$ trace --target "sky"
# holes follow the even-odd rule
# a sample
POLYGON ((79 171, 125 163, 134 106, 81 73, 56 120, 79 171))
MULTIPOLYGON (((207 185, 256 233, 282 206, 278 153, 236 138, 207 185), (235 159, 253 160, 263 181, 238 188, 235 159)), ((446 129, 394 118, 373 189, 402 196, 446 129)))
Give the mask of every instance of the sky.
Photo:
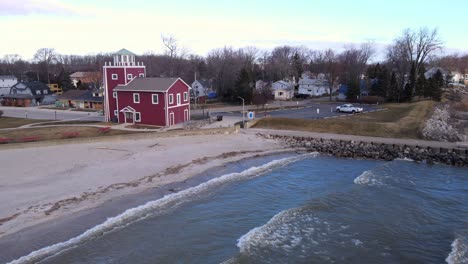
POLYGON ((386 46, 406 28, 417 29, 421 27, 437 28, 445 47, 444 54, 459 53, 468 53, 468 35, 466 31, 468 7, 465 0, 374 0, 370 1, 364 0, 341 1, 335 0, 290 0, 286 1, 268 0, 199 0, 195 1, 173 0, 133 0, 129 1, 109 0, 0 0, 0 27, 3 35, 0 44, 0 58, 7 54, 19 54, 24 60, 32 59, 35 52, 41 48, 54 48, 58 53, 81 55, 112 52, 125 48, 137 54, 151 53, 163 53, 164 49, 161 39, 161 34, 174 36, 178 41, 179 45, 191 53, 206 56, 210 50, 227 46, 238 48, 249 46, 254 46, 260 49, 270 50, 279 45, 305 46, 312 49, 342 48, 346 45, 357 45, 362 42, 373 41, 382 54, 386 46))

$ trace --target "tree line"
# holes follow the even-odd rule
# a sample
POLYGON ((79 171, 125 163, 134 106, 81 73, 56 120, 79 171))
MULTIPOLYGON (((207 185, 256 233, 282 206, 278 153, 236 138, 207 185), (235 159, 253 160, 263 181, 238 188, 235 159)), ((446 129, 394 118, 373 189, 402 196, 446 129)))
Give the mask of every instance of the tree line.
MULTIPOLYGON (((389 101, 401 102, 412 100, 415 96, 432 98, 436 100, 440 99, 440 87, 443 82, 438 74, 428 79, 424 78, 425 69, 436 64, 451 69, 459 66, 460 72, 464 73, 468 56, 459 56, 453 55, 435 58, 435 54, 442 49, 442 43, 436 29, 419 28, 421 29, 407 29, 390 44, 385 52, 385 59, 377 64, 369 64, 375 54, 375 46, 371 41, 360 45, 346 45, 341 49, 312 50, 303 46, 279 46, 269 51, 261 50, 255 47, 236 48, 228 47, 213 49, 204 57, 187 52, 185 48, 179 45, 176 38, 172 36, 161 36, 165 49, 162 54, 148 52, 138 57, 137 61, 143 62, 147 67, 147 77, 169 77, 178 76, 190 84, 195 78, 208 80, 223 101, 238 101, 238 97, 245 98, 246 102, 261 101, 266 91, 255 91, 254 86, 255 81, 260 79, 269 82, 293 78, 297 81, 306 70, 316 75, 321 73, 328 82, 330 98, 334 89, 340 84, 345 84, 348 88, 347 98, 355 98, 360 95, 360 87, 363 80, 367 81, 371 95, 381 96, 389 101)), ((77 71, 101 71, 104 64, 112 60, 112 53, 79 56, 59 54, 52 48, 42 48, 37 51, 32 61, 26 61, 16 54, 6 55, 0 62, 0 75, 15 75, 18 79, 26 81, 38 80, 47 83, 58 83, 64 90, 73 89, 69 75, 77 71)))

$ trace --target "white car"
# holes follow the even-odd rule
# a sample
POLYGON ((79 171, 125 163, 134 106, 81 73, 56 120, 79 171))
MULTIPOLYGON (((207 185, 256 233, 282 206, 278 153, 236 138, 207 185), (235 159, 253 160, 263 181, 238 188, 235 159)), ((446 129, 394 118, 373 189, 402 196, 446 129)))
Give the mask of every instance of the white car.
POLYGON ((343 105, 335 107, 337 112, 354 113, 361 113, 363 110, 363 108, 354 106, 355 105, 349 104, 345 104, 343 105))

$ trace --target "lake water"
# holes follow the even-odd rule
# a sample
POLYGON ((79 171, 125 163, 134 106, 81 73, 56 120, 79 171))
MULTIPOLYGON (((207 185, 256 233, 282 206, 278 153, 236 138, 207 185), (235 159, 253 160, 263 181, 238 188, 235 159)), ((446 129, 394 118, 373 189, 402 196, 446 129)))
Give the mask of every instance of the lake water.
POLYGON ((341 159, 314 154, 302 154, 264 160, 265 165, 250 167, 249 163, 240 163, 230 168, 235 173, 229 173, 192 188, 172 194, 129 210, 119 216, 115 217, 75 238, 40 250, 20 259, 18 263, 38 262, 43 263, 468 263, 468 169, 437 165, 431 166, 404 160, 384 161, 341 159))

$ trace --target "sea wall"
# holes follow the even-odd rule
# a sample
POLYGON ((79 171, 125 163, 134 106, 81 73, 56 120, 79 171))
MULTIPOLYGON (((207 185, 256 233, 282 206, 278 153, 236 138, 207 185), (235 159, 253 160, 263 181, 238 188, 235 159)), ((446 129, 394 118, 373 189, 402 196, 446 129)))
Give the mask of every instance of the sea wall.
POLYGON ((354 158, 362 158, 384 160, 405 159, 409 159, 430 164, 437 163, 441 163, 461 167, 468 166, 468 149, 453 149, 429 147, 413 146, 393 144, 341 140, 304 137, 284 136, 280 135, 258 134, 266 138, 279 140, 294 148, 304 148, 310 151, 316 151, 320 153, 324 153, 333 155, 337 157, 354 158))

